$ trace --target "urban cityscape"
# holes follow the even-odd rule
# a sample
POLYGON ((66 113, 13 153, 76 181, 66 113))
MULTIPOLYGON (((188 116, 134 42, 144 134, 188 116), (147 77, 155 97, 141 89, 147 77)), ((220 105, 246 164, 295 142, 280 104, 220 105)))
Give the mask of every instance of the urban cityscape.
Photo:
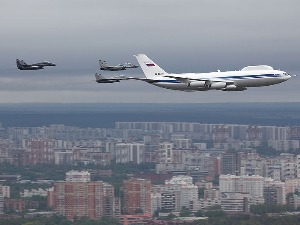
POLYGON ((0 225, 300 225, 300 102, 299 98, 300 74, 299 60, 300 56, 300 1, 261 1, 245 0, 218 1, 131 0, 90 1, 73 0, 26 0, 1 1, 0 10, 1 49, 0 63, 0 225))
POLYGON ((238 124, 213 124, 182 122, 115 122, 114 128, 85 128, 60 124, 38 127, 0 127, 0 160, 1 164, 0 213, 1 218, 30 218, 36 216, 62 216, 71 222, 85 219, 100 220, 104 218, 112 218, 107 224, 170 224, 190 224, 196 221, 206 221, 210 218, 228 215, 270 215, 274 216, 297 215, 300 205, 300 126, 273 126, 238 124))

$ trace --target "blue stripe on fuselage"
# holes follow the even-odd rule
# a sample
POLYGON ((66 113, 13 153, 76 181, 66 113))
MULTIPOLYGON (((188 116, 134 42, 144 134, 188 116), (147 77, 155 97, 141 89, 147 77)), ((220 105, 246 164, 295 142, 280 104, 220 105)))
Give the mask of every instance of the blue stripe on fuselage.
POLYGON ((183 83, 181 81, 175 80, 154 80, 154 82, 159 83, 157 82, 168 83, 183 83))
MULTIPOLYGON (((214 77, 215 80, 215 78, 220 79, 225 79, 223 80, 230 79, 236 79, 240 80, 252 78, 261 79, 259 78, 274 77, 278 77, 278 74, 261 74, 259 75, 250 75, 234 76, 218 77, 214 77)), ((175 79, 173 80, 153 80, 153 82, 160 83, 183 83, 180 81, 175 79)), ((210 78, 206 78, 204 79, 208 79, 210 78)), ((193 78, 190 79, 193 80, 193 78)))
POLYGON ((258 78, 273 77, 278 77, 278 75, 276 74, 262 74, 258 75, 251 75, 233 76, 221 77, 217 77, 215 78, 224 79, 243 79, 254 78, 258 78))

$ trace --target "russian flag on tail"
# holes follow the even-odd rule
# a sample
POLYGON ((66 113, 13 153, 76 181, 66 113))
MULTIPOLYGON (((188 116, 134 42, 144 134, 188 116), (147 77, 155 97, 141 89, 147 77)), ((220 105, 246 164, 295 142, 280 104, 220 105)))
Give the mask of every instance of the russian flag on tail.
POLYGON ((145 64, 149 67, 155 66, 155 64, 151 63, 147 63, 145 64))

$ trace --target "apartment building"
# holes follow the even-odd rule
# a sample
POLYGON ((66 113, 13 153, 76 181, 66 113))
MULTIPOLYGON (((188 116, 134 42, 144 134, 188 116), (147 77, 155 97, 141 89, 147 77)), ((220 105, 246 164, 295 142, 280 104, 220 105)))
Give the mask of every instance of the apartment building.
POLYGON ((77 182, 61 181, 54 183, 53 193, 48 195, 52 197, 53 210, 61 214, 66 217, 70 220, 72 220, 76 217, 78 218, 87 217, 93 219, 101 219, 103 216, 112 217, 114 216, 114 189, 112 185, 105 183, 101 181, 89 182, 77 182))
POLYGON ((145 145, 142 143, 118 143, 117 142, 115 151, 116 163, 124 163, 133 162, 139 164, 144 162, 145 160, 145 145))
POLYGON ((131 179, 123 181, 122 189, 123 193, 123 210, 125 214, 135 214, 139 211, 141 211, 144 213, 151 213, 151 181, 147 179, 133 178, 131 178, 131 179))

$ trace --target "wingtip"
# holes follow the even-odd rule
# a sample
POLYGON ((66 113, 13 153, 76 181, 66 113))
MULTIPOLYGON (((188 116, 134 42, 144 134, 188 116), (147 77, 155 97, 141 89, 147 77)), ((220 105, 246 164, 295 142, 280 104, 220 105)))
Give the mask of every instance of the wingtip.
POLYGON ((140 54, 136 54, 133 56, 137 57, 141 55, 146 55, 143 53, 138 53, 140 54))

